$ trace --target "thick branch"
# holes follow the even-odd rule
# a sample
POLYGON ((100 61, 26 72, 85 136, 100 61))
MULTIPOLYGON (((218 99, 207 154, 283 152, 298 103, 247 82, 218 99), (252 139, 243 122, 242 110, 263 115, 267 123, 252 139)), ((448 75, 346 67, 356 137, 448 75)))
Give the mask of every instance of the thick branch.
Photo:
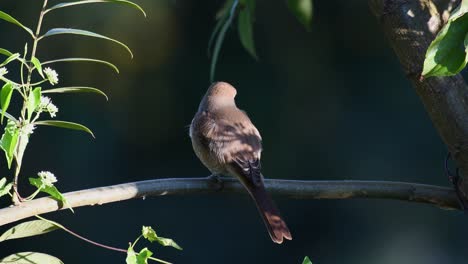
MULTIPOLYGON (((449 188, 412 183, 377 181, 303 181, 281 180, 265 180, 266 187, 273 194, 277 194, 296 199, 335 199, 368 198, 402 200, 429 204, 446 209, 459 209, 455 193, 449 188)), ((68 202, 74 208, 83 206, 98 205, 125 200, 150 196, 178 195, 212 193, 219 193, 246 192, 236 179, 228 178, 223 178, 220 183, 208 178, 174 178, 172 179, 162 179, 143 181, 90 189, 68 193, 64 194, 68 202)), ((39 214, 65 209, 56 200, 46 197, 27 202, 17 206, 0 209, 0 226, 39 214)))
POLYGON ((459 185, 466 204, 468 204, 468 96, 468 88, 462 76, 458 75, 451 77, 439 78, 431 77, 421 82, 420 77, 427 48, 442 24, 444 12, 457 5, 460 1, 439 0, 435 1, 425 0, 370 0, 371 10, 381 22, 387 38, 399 59, 404 70, 422 101, 433 123, 455 160, 463 175, 459 185))

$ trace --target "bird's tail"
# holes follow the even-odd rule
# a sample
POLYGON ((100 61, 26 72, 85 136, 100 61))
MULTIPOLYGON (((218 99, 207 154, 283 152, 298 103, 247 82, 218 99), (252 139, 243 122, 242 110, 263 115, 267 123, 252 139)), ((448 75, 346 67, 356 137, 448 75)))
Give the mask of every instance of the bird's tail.
POLYGON ((274 202, 266 191, 265 187, 263 185, 251 186, 248 189, 249 193, 253 199, 262 217, 266 227, 273 242, 280 244, 283 242, 283 238, 290 240, 292 239, 291 234, 285 222, 282 218, 274 202))

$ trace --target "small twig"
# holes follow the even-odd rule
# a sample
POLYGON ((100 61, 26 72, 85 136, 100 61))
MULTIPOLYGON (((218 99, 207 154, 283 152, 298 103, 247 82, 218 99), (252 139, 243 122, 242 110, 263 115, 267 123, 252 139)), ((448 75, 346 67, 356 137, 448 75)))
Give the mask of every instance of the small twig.
MULTIPOLYGON (((276 180, 266 179, 265 184, 270 193, 297 199, 340 199, 361 198, 384 199, 401 200, 428 204, 445 209, 460 209, 456 196, 452 188, 443 187, 412 183, 380 181, 310 181, 276 180)), ((70 206, 75 208, 83 206, 98 205, 125 200, 150 196, 180 195, 208 193, 247 193, 238 181, 232 178, 222 178, 222 186, 208 178, 203 178, 182 178, 160 179, 136 182, 77 191, 64 194, 70 206)), ((44 197, 23 203, 17 206, 0 209, 0 226, 33 216, 64 209, 59 202, 48 197, 44 197)))

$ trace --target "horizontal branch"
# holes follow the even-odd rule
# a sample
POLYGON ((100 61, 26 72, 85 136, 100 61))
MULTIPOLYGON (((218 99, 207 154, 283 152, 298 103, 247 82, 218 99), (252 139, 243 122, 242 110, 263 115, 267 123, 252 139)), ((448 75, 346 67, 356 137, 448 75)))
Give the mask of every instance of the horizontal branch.
MULTIPOLYGON (((423 184, 381 181, 299 181, 266 179, 265 184, 270 193, 297 199, 336 199, 367 198, 400 200, 430 204, 443 209, 460 209, 453 188, 448 188, 423 184)), ((171 178, 142 181, 77 191, 64 194, 69 204, 74 208, 85 206, 98 205, 137 198, 143 198, 149 196, 179 195, 217 193, 237 193, 245 191, 238 181, 232 178, 221 178, 220 182, 216 181, 211 178, 171 178)), ((48 197, 43 197, 8 208, 0 209, 0 226, 36 215, 64 209, 60 203, 48 197)))

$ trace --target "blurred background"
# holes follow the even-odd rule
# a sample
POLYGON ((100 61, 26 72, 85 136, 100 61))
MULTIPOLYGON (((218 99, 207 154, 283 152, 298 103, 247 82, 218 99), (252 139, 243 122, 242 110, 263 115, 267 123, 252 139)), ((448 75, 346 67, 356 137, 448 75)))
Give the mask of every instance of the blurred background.
MULTIPOLYGON (((255 38, 259 61, 253 60, 241 46, 234 26, 228 33, 219 60, 216 79, 231 82, 238 90, 237 105, 246 110, 262 134, 264 142, 263 166, 266 177, 305 180, 383 180, 416 182, 449 186, 442 169, 446 150, 384 37, 377 19, 371 14, 365 1, 333 1, 316 1, 312 31, 308 34, 287 9, 284 1, 257 1, 255 38)), ((64 192, 141 180, 174 177, 200 177, 210 175, 193 153, 187 128, 209 83, 209 60, 207 56, 207 43, 215 23, 215 13, 222 5, 222 1, 134 0, 149 13, 146 19, 135 10, 118 5, 98 4, 64 9, 48 14, 43 28, 66 27, 86 29, 121 40, 129 45, 136 57, 132 60, 122 48, 106 41, 68 36, 46 38, 39 46, 38 56, 41 61, 65 57, 92 57, 112 61, 122 70, 119 75, 104 66, 84 63, 53 65, 60 75, 60 86, 80 85, 101 88, 111 99, 86 94, 59 94, 52 97, 59 110, 58 119, 83 123, 95 132, 96 140, 84 133, 40 126, 32 136, 24 160, 23 175, 25 179, 41 170, 50 170, 59 178, 58 188, 64 192)), ((271 242, 253 203, 247 195, 220 194, 158 197, 76 209, 74 215, 69 210, 45 215, 82 235, 105 244, 124 248, 139 235, 142 225, 152 225, 161 236, 173 238, 183 247, 183 251, 147 244, 157 257, 176 263, 301 263, 306 254, 315 264, 350 263, 460 263, 466 260, 467 217, 459 212, 441 210, 430 206, 398 201, 370 200, 292 200, 279 197, 275 199, 292 232, 294 239, 279 246, 271 242)), ((95 247, 60 231, 48 235, 0 243, 0 257, 23 251, 38 251, 57 256, 66 263, 124 263, 125 255, 95 247)), ((14 16, 28 26, 35 27, 42 1, 19 0, 1 2, 0 9, 14 16)), ((21 29, 2 21, 0 47, 20 52, 28 36, 21 29)), ((25 194, 32 190, 24 179, 20 187, 25 194)), ((2 162, 2 176, 11 175, 2 162)), ((11 225, 0 228, 3 233, 11 225)))

